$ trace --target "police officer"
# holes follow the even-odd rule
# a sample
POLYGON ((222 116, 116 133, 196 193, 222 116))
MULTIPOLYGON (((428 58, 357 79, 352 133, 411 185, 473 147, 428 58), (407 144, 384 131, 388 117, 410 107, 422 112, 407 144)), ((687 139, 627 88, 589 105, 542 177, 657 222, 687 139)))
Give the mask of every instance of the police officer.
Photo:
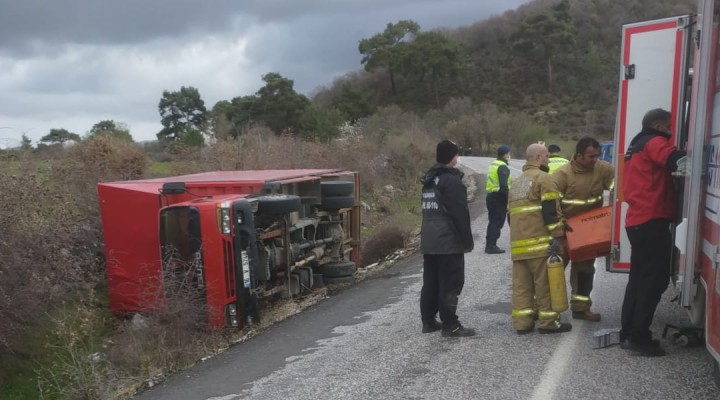
POLYGON ((502 145, 497 149, 497 159, 490 164, 488 171, 486 185, 486 204, 488 211, 488 222, 486 236, 486 243, 485 252, 489 254, 498 254, 505 253, 505 250, 501 249, 497 246, 497 241, 500 236, 501 230, 504 225, 507 213, 508 193, 511 183, 511 175, 508 166, 508 161, 511 156, 509 147, 502 145))
POLYGON ((543 144, 535 143, 527 147, 526 160, 522 175, 515 180, 509 194, 509 221, 511 238, 512 278, 512 325, 519 335, 532 332, 537 318, 539 333, 555 333, 571 331, 572 327, 569 323, 562 323, 558 312, 552 312, 547 271, 547 260, 550 254, 557 254, 564 245, 564 228, 559 202, 560 196, 551 177, 544 170, 548 161, 548 150, 543 144))
POLYGON ((442 329, 442 337, 455 337, 474 336, 475 330, 463 327, 456 314, 458 299, 464 285, 464 254, 473 250, 474 242, 471 232, 469 210, 467 200, 467 190, 462 181, 463 174, 455 167, 458 157, 458 146, 450 140, 443 140, 436 146, 436 163, 422 178, 422 202, 421 251, 423 255, 423 285, 420 298, 420 309, 423 326, 422 333, 429 333, 442 329), (438 322, 435 317, 438 312, 442 323, 438 322))
POLYGON ((567 164, 570 161, 559 155, 561 150, 559 146, 555 144, 548 145, 549 157, 548 167, 551 174, 557 169, 563 165, 567 164))
MULTIPOLYGON (((612 189, 614 184, 614 170, 611 164, 604 161, 598 161, 600 146, 599 142, 591 137, 583 137, 577 143, 575 152, 572 161, 558 168, 552 175, 558 190, 562 196, 561 204, 564 217, 569 218, 603 206, 603 191, 612 189)), ((602 315, 591 311, 592 301, 590 297, 593 286, 595 270, 594 259, 572 261, 571 266, 570 282, 571 286, 571 308, 573 318, 591 321, 600 321, 602 315)))

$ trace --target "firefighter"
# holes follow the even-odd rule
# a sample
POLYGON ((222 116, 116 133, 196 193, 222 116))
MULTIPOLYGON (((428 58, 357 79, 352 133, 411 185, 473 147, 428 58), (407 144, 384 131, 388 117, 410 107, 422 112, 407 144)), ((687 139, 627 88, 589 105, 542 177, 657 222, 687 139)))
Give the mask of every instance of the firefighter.
POLYGON ((473 250, 474 240, 472 236, 466 188, 462 181, 463 174, 455 167, 458 159, 459 147, 450 140, 443 140, 436 146, 436 164, 423 176, 422 201, 421 249, 423 255, 423 285, 421 290, 420 303, 421 319, 423 323, 422 333, 429 333, 440 330, 443 337, 459 337, 474 336, 475 330, 463 327, 456 314, 459 296, 464 286, 464 254, 473 250), (438 312, 442 323, 435 319, 438 312))
POLYGON ((654 109, 647 112, 642 120, 642 131, 633 138, 625 154, 623 174, 622 191, 624 199, 628 204, 625 227, 631 246, 631 263, 629 277, 623 301, 620 333, 621 347, 643 356, 653 357, 667 354, 657 340, 652 339, 650 328, 656 308, 670 281, 672 257, 672 222, 676 216, 676 197, 671 173, 677 170, 677 161, 686 156, 685 151, 678 150, 671 140, 672 113, 662 109, 654 109))
POLYGON ((539 334, 566 332, 572 329, 571 324, 561 322, 560 313, 552 311, 547 272, 547 264, 549 253, 557 254, 564 246, 564 228, 559 200, 560 196, 551 177, 546 172, 548 157, 548 150, 543 144, 535 143, 528 147, 526 153, 527 162, 523 167, 523 174, 515 180, 509 194, 509 221, 511 238, 512 278, 512 320, 513 328, 520 335, 532 332, 537 317, 539 334))
POLYGON ((486 234, 486 242, 485 253, 490 254, 501 254, 506 252, 497 246, 497 241, 501 235, 501 230, 504 225, 507 213, 508 193, 511 183, 511 175, 508 165, 508 161, 511 156, 509 147, 502 145, 497 149, 497 159, 490 164, 488 171, 486 185, 486 204, 488 212, 488 222, 486 234))
POLYGON ((567 164, 570 161, 559 155, 561 150, 559 146, 555 144, 548 145, 549 157, 548 167, 551 174, 557 169, 563 165, 567 164))
MULTIPOLYGON (((575 154, 570 162, 558 168, 552 175, 558 190, 562 194, 561 205, 564 218, 569 218, 577 215, 603 206, 603 191, 612 189, 614 181, 614 170, 611 164, 604 161, 598 161, 600 146, 599 142, 591 137, 583 137, 577 142, 575 154)), ((590 295, 593 288, 595 269, 594 265, 595 259, 570 263, 571 303, 572 318, 593 321, 600 321, 602 315, 591 311, 592 301, 590 295)))

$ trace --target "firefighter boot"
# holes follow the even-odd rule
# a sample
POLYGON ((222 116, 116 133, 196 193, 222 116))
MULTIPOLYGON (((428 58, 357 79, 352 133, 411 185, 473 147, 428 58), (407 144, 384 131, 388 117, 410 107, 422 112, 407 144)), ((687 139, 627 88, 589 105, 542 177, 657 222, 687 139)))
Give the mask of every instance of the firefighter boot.
POLYGON ((486 242, 485 253, 490 254, 501 254, 505 253, 505 250, 499 248, 496 244, 496 240, 491 241, 487 240, 486 242))
POLYGON ((592 312, 589 308, 581 311, 573 311, 572 314, 573 319, 578 319, 590 321, 595 322, 597 322, 601 320, 601 314, 592 312))

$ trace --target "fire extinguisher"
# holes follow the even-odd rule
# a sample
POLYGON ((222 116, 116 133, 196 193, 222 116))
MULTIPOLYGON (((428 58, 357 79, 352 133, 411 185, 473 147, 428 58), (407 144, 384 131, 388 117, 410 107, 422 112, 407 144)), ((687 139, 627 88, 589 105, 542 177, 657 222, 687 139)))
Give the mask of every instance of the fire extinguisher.
POLYGON ((553 254, 547 259, 547 272, 551 304, 552 311, 559 313, 566 311, 569 308, 568 303, 566 283, 563 260, 559 255, 553 254))

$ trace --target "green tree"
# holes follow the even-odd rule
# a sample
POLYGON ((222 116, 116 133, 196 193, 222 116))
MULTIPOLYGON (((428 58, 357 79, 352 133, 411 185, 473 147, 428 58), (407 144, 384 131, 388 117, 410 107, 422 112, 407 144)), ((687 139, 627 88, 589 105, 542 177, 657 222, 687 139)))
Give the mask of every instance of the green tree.
POLYGON ((548 88, 552 91, 554 78, 553 73, 553 60, 556 55, 568 50, 573 43, 572 20, 570 13, 570 5, 568 0, 563 0, 552 8, 551 13, 543 13, 530 17, 523 21, 517 30, 512 34, 511 39, 514 49, 521 54, 528 56, 536 55, 541 58, 546 66, 548 88))
POLYGON ((343 82, 338 96, 333 101, 334 108, 342 112, 354 123, 359 119, 370 115, 374 112, 376 107, 374 103, 373 92, 368 89, 358 85, 354 85, 348 82, 343 82))
POLYGON ((389 75, 392 95, 396 94, 396 87, 395 74, 402 61, 403 48, 407 41, 412 39, 420 30, 419 24, 411 20, 401 20, 396 24, 388 23, 383 33, 379 33, 368 39, 362 39, 359 44, 359 51, 363 56, 361 63, 368 72, 372 71, 378 68, 385 68, 389 75))
POLYGON ((21 141, 21 150, 28 150, 32 149, 32 142, 26 134, 22 134, 21 141))
POLYGON ((80 142, 82 137, 65 129, 51 129, 47 135, 43 136, 40 140, 40 142, 48 144, 62 144, 68 141, 80 142))
POLYGON ((236 138, 246 131, 253 125, 264 124, 277 134, 287 131, 299 131, 302 126, 302 116, 311 103, 304 95, 295 92, 293 81, 284 77, 278 73, 272 72, 263 76, 264 86, 253 95, 233 98, 230 102, 218 102, 213 109, 216 114, 216 124, 225 123, 224 132, 236 138))
POLYGON ((346 119, 344 113, 334 108, 329 109, 316 105, 311 105, 305 112, 302 118, 302 129, 299 135, 304 138, 313 139, 323 141, 327 141, 340 135, 339 127, 344 123, 346 119))
POLYGON ((178 91, 172 92, 164 91, 158 107, 161 118, 161 123, 164 128, 156 135, 160 141, 173 141, 178 139, 181 132, 188 127, 192 127, 203 133, 207 117, 207 111, 204 103, 196 87, 183 87, 178 91))
POLYGON ((100 135, 105 135, 117 138, 118 139, 129 142, 133 142, 133 139, 127 126, 123 123, 117 123, 113 120, 104 120, 97 123, 92 127, 87 136, 88 138, 100 135))
POLYGON ((412 42, 408 43, 402 56, 401 72, 410 79, 411 85, 416 87, 429 86, 429 97, 434 99, 436 108, 441 106, 440 93, 442 87, 448 88, 447 93, 457 92, 450 87, 450 83, 463 71, 463 60, 459 44, 438 31, 419 33, 412 42))

